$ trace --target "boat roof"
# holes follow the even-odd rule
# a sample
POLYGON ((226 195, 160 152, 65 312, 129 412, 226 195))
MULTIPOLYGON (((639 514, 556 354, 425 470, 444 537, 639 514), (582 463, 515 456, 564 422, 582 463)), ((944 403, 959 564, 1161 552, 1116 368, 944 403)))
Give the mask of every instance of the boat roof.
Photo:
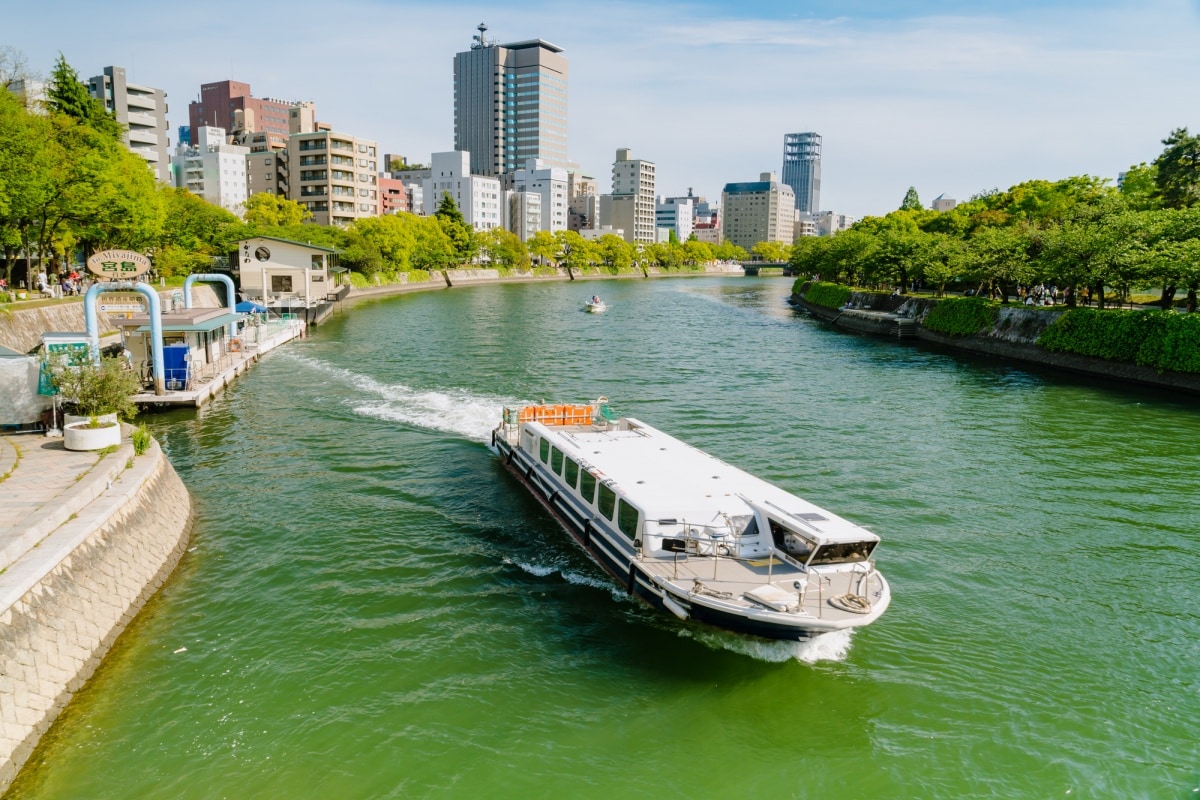
POLYGON ((633 418, 623 418, 622 423, 605 430, 590 426, 548 426, 539 422, 526 422, 525 426, 546 438, 641 509, 647 520, 672 519, 699 525, 720 522, 722 515, 739 516, 754 513, 746 499, 760 506, 769 516, 828 541, 878 541, 878 536, 862 527, 633 418))

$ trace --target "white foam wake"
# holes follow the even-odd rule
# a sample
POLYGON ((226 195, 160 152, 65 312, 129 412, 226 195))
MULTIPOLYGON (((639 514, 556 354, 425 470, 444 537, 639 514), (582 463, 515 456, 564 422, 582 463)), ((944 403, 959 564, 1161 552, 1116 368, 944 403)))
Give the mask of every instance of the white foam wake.
POLYGON ((849 629, 822 634, 805 641, 770 641, 720 632, 687 629, 680 632, 681 636, 690 636, 709 647, 725 649, 763 661, 778 663, 793 660, 811 664, 823 661, 843 661, 849 653, 853 631, 849 629))
POLYGON ((288 353, 294 360, 308 367, 327 374, 359 391, 366 396, 346 401, 348 406, 357 414, 455 434, 476 440, 487 441, 491 431, 500 421, 502 408, 506 405, 515 405, 521 402, 508 398, 483 396, 459 389, 421 390, 399 383, 386 383, 309 356, 288 353))
POLYGON ((528 573, 538 577, 545 577, 558 573, 565 582, 576 585, 600 589, 609 593, 618 601, 624 601, 628 599, 628 595, 612 581, 600 576, 590 575, 566 569, 560 565, 535 564, 504 558, 505 563, 510 563, 528 573))

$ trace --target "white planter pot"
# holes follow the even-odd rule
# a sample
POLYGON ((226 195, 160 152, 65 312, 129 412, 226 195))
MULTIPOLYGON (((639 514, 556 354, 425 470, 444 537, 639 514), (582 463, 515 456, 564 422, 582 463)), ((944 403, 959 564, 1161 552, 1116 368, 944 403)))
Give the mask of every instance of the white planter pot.
POLYGON ((100 427, 91 428, 88 421, 66 424, 63 430, 64 446, 67 450, 78 451, 86 451, 99 450, 111 446, 118 446, 121 442, 121 427, 119 423, 115 422, 102 423, 100 427))
MULTIPOLYGON (((90 422, 91 417, 69 414, 63 414, 63 425, 66 426, 74 423, 83 422, 90 422)), ((116 412, 106 414, 98 415, 97 420, 102 423, 111 422, 117 422, 118 418, 116 412)))

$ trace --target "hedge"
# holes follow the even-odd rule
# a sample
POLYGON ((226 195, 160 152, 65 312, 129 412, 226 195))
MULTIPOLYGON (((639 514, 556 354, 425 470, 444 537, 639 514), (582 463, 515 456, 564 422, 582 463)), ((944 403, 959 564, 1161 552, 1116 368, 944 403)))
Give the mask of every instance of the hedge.
POLYGON ((806 302, 831 309, 840 309, 849 301, 851 294, 851 288, 839 284, 826 282, 812 282, 802 291, 801 295, 806 302))
POLYGON ((937 332, 955 336, 966 336, 973 335, 993 326, 998 318, 999 304, 983 297, 946 298, 937 302, 930 310, 923 322, 924 327, 937 332))
POLYGON ((1134 363, 1161 371, 1200 373, 1200 314, 1181 314, 1171 311, 1104 310, 1091 308, 1075 308, 1065 313, 1039 337, 1037 344, 1051 351, 1064 352, 1134 363))

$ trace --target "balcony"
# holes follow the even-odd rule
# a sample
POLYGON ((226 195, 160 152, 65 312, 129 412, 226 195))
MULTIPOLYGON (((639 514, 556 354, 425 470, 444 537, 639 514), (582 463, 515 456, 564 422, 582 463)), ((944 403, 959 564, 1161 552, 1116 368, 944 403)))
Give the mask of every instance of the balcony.
POLYGON ((128 115, 128 123, 131 127, 136 126, 146 128, 155 129, 159 126, 156 119, 152 114, 138 113, 131 111, 128 115))
POLYGON ((155 131, 145 129, 131 128, 128 132, 129 141, 131 148, 139 144, 154 146, 158 145, 159 139, 155 131))

